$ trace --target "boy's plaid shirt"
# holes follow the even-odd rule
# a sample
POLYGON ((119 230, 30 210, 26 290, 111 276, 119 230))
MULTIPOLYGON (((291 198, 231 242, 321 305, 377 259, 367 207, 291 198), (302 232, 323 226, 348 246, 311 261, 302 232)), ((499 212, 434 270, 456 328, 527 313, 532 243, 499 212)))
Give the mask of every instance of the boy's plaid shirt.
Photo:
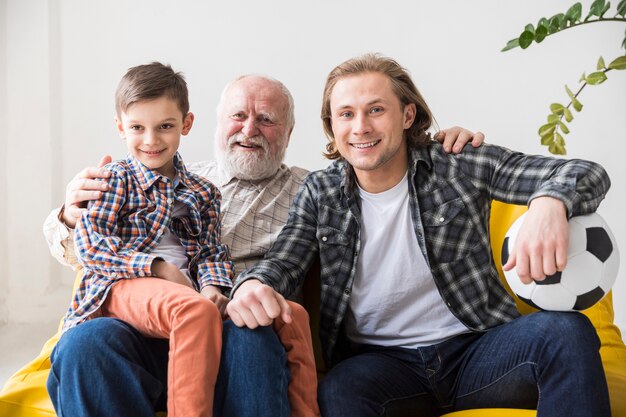
POLYGON ((98 309, 104 300, 110 287, 118 280, 153 276, 150 264, 159 257, 150 254, 159 243, 166 227, 179 237, 189 259, 189 272, 197 289, 210 285, 228 288, 232 286, 233 267, 228 257, 226 245, 220 244, 220 204, 221 196, 218 189, 207 180, 187 171, 178 153, 174 158, 179 184, 174 185, 172 180, 146 167, 130 155, 124 160, 114 162, 105 167, 113 174, 108 181, 110 188, 100 200, 91 202, 77 224, 74 236, 77 255, 84 268, 82 279, 66 316, 62 329, 66 330, 83 322, 98 309), (171 218, 175 201, 183 202, 188 209, 187 217, 171 218))

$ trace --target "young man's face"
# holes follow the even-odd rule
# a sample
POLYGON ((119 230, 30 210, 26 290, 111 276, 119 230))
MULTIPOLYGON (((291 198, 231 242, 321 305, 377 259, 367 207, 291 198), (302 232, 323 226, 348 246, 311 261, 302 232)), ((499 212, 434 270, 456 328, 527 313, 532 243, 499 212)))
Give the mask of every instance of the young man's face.
POLYGON ((241 179, 259 180, 274 174, 281 165, 291 132, 287 121, 289 105, 288 101, 281 89, 273 82, 259 77, 249 76, 237 81, 228 88, 223 97, 218 110, 216 135, 215 136, 217 154, 229 174, 241 179))
POLYGON ((410 127, 415 117, 415 105, 403 106, 393 91, 391 81, 386 75, 375 72, 369 72, 343 77, 336 82, 330 97, 332 129, 338 151, 353 167, 361 185, 364 186, 365 180, 376 181, 380 179, 399 177, 398 182, 404 175, 408 163, 406 139, 403 132, 410 127))
POLYGON ((120 118, 116 117, 116 124, 121 137, 126 140, 129 153, 147 167, 171 178, 176 174, 173 159, 178 149, 181 135, 186 135, 190 130, 193 123, 193 114, 189 112, 184 119, 176 101, 164 96, 153 100, 136 102, 132 104, 122 113, 120 118))

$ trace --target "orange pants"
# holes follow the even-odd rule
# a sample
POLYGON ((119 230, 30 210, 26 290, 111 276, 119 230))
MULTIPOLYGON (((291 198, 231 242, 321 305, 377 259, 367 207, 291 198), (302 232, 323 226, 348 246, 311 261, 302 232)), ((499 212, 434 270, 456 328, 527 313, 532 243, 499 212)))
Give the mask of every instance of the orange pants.
MULTIPOLYGON (((119 319, 128 323, 145 336, 169 339, 168 388, 168 417, 212 416, 214 392, 219 366, 222 338, 222 320, 217 307, 209 300, 189 287, 156 278, 122 279, 112 286, 109 293, 98 314, 119 319)), ((315 417, 320 415, 317 400, 317 378, 307 311, 298 304, 291 302, 293 323, 287 324, 280 320, 275 320, 273 326, 286 350, 286 354, 291 376, 288 392, 293 417, 315 417)))

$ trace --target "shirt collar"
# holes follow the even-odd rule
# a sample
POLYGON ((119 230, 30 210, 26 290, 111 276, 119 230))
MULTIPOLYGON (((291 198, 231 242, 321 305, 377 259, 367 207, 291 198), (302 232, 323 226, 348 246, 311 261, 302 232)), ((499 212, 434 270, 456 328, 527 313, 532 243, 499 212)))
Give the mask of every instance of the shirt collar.
MULTIPOLYGON (((417 166, 420 162, 424 164, 429 171, 432 167, 432 159, 429 151, 430 145, 425 146, 419 146, 410 148, 408 153, 409 159, 409 178, 413 178, 417 170, 417 166)), ((358 187, 356 176, 352 167, 345 159, 340 158, 337 163, 341 171, 341 187, 348 198, 352 198, 358 187)))
MULTIPOLYGON (((149 168, 144 165, 132 155, 128 154, 126 161, 130 168, 133 175, 138 181, 140 186, 144 191, 151 187, 157 180, 167 178, 158 172, 149 168)), ((187 171, 181 158, 178 152, 174 155, 174 165, 176 170, 178 182, 188 188, 189 188, 189 184, 187 176, 187 171)))
POLYGON ((244 181, 252 185, 258 189, 262 189, 266 187, 269 183, 277 177, 282 176, 289 168, 285 164, 281 164, 278 170, 272 175, 268 177, 261 180, 256 181, 252 180, 246 180, 240 179, 233 175, 229 173, 225 170, 223 165, 218 162, 218 166, 217 173, 219 183, 219 187, 223 187, 229 184, 234 181, 244 181))

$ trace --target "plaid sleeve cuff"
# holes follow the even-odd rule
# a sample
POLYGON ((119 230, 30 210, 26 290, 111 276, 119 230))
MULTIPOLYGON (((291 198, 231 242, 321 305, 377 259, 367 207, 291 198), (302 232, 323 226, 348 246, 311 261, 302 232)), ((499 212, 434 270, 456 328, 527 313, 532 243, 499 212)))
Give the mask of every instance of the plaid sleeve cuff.
POLYGON ((207 265, 203 268, 199 268, 198 275, 198 281, 201 289, 209 285, 222 287, 225 288, 231 288, 232 286, 233 267, 231 262, 220 262, 218 263, 212 263, 207 265))

